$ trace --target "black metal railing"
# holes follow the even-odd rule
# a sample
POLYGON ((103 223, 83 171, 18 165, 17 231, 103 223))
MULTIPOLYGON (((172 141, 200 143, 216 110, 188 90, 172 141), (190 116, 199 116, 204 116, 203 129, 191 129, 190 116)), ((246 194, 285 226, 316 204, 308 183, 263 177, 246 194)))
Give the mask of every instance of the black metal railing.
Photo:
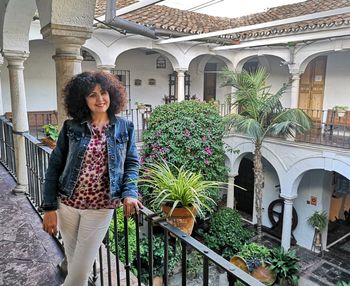
POLYGON ((14 144, 13 131, 13 127, 12 123, 3 116, 0 116, 0 160, 1 162, 10 173, 15 177, 16 177, 16 170, 15 157, 14 144))
POLYGON ((40 207, 43 197, 43 186, 45 177, 45 173, 48 166, 48 162, 52 149, 44 145, 36 138, 29 134, 24 134, 25 139, 26 161, 27 166, 28 186, 28 198, 33 204, 36 209, 40 207))
MULTIPOLYGON (((148 252, 149 262, 147 266, 147 271, 149 276, 148 285, 153 285, 152 277, 154 273, 153 258, 153 232, 155 227, 160 228, 164 235, 164 259, 163 263, 164 269, 163 282, 165 286, 169 284, 168 280, 169 256, 168 251, 169 245, 178 242, 182 249, 181 254, 181 273, 182 285, 186 285, 187 281, 187 271, 186 256, 189 249, 196 251, 203 257, 203 285, 209 285, 209 262, 214 264, 227 274, 229 285, 234 285, 234 281, 239 280, 248 285, 263 285, 248 274, 238 268, 196 240, 169 224, 163 219, 146 208, 143 208, 140 216, 134 215, 136 230, 133 237, 129 234, 128 227, 128 220, 124 218, 118 218, 116 210, 110 227, 113 234, 107 233, 103 244, 100 248, 98 261, 94 266, 92 272, 92 279, 99 285, 147 285, 147 282, 141 280, 140 241, 142 237, 146 237, 148 241, 148 252), (119 263, 119 256, 121 251, 118 247, 121 237, 124 241, 125 248, 122 250, 125 254, 124 266, 119 263), (129 243, 130 239, 136 240, 136 257, 129 257, 129 243), (123 233, 118 233, 117 222, 118 219, 123 221, 124 225, 124 229, 123 233), (113 253, 110 251, 114 240, 114 248, 113 253), (136 271, 135 276, 131 270, 132 266, 136 271)), ((42 201, 43 185, 51 149, 44 146, 35 138, 29 134, 25 134, 28 178, 29 182, 28 189, 28 198, 34 207, 38 212, 42 201)))
MULTIPOLYGON (((245 285, 251 285, 262 286, 263 284, 216 253, 195 239, 170 224, 147 208, 142 208, 140 216, 134 214, 135 226, 144 226, 143 230, 138 228, 134 235, 137 237, 131 238, 127 231, 128 227, 128 223, 126 218, 124 218, 124 233, 119 235, 116 231, 113 238, 117 248, 118 236, 123 235, 125 240, 125 256, 126 260, 124 265, 125 271, 124 279, 119 275, 120 271, 118 252, 119 253, 118 247, 114 253, 115 258, 112 263, 111 253, 103 263, 103 250, 109 253, 111 242, 109 235, 106 236, 105 242, 100 251, 100 263, 99 261, 100 275, 98 285, 106 285, 110 286, 115 285, 147 285, 152 286, 154 274, 154 261, 153 256, 154 248, 153 233, 155 228, 160 228, 164 235, 164 260, 162 261, 163 273, 162 277, 164 286, 172 285, 169 282, 169 250, 170 246, 180 247, 180 260, 179 264, 181 280, 181 285, 185 286, 190 280, 187 274, 187 256, 190 251, 196 251, 203 259, 201 275, 202 277, 202 285, 209 285, 209 274, 211 269, 209 265, 217 267, 222 273, 226 273, 227 281, 225 284, 232 285, 237 281, 241 282, 245 285), (148 240, 148 266, 147 264, 148 277, 147 281, 141 279, 141 266, 140 241, 142 236, 148 240), (136 239, 136 257, 130 261, 129 257, 129 239, 136 239), (130 271, 133 265, 137 270, 136 276, 130 271), (112 277, 117 277, 114 281, 112 277), (107 267, 107 271, 103 270, 107 267)), ((115 213, 112 224, 116 226, 117 217, 115 213)), ((180 283, 175 284, 180 286, 180 283)), ((214 283, 213 285, 220 285, 214 283)))

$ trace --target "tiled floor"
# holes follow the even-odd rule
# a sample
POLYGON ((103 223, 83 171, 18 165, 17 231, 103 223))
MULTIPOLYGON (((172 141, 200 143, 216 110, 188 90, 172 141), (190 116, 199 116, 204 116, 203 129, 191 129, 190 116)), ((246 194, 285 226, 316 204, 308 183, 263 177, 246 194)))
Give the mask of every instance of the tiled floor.
POLYGON ((15 185, 14 180, 0 164, 0 286, 53 286, 60 285, 63 281, 58 272, 57 265, 62 259, 63 255, 54 240, 42 230, 41 221, 24 195, 16 195, 11 192, 15 185))
MULTIPOLYGON (((63 258, 62 253, 53 239, 42 230, 41 221, 33 209, 24 195, 16 195, 11 192, 15 185, 14 180, 0 164, 0 286, 56 286, 63 282, 63 280, 58 271, 57 265, 63 258)), ((335 285, 336 282, 340 280, 350 282, 350 235, 347 239, 331 248, 329 252, 325 252, 322 256, 303 248, 297 247, 297 253, 300 258, 301 272, 300 286, 314 286, 318 285, 325 286, 335 285)), ((269 235, 264 235, 264 243, 270 247, 278 245, 280 243, 269 235)))

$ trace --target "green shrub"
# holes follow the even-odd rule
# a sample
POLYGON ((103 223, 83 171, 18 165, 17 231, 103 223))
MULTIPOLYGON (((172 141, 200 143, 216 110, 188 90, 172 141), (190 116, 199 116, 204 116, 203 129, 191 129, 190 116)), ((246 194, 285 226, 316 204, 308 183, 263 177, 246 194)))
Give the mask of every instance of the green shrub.
MULTIPOLYGON (((164 234, 154 234, 153 240, 153 276, 162 276, 164 273, 164 234)), ((148 240, 149 239, 145 238, 140 241, 141 272, 142 281, 146 283, 149 275, 148 271, 150 264, 149 265, 148 244, 148 240)), ((169 243, 168 248, 168 274, 170 275, 177 265, 180 260, 180 246, 175 247, 169 243)), ((133 264, 134 273, 136 274, 136 258, 133 264)))
POLYGON ((254 243, 244 244, 244 245, 241 250, 240 249, 239 255, 246 260, 252 259, 254 258, 262 260, 265 260, 270 254, 270 250, 266 247, 265 246, 252 242, 254 243))
POLYGON ((238 212, 230 208, 221 208, 218 212, 214 213, 210 223, 210 230, 206 233, 201 233, 204 240, 204 244, 225 258, 230 259, 234 255, 238 253, 246 242, 253 237, 253 232, 243 226, 238 212))
MULTIPOLYGON (((126 262, 125 251, 124 227, 124 217, 123 208, 121 207, 116 210, 117 214, 117 228, 118 238, 117 240, 119 253, 119 257, 120 261, 124 263, 126 262)), ((129 251, 129 262, 133 260, 136 256, 136 244, 137 246, 136 237, 136 226, 135 222, 133 218, 128 218, 128 229, 129 239, 128 243, 129 251)), ((115 233, 114 222, 112 219, 109 229, 110 249, 114 254, 116 250, 115 245, 115 233)))
MULTIPOLYGON (((143 150, 141 156, 141 162, 153 163, 163 159, 172 164, 178 167, 184 166, 184 169, 196 173, 201 173, 205 180, 224 182, 227 180, 227 170, 225 166, 224 157, 223 139, 224 129, 223 119, 219 114, 215 105, 209 103, 194 101, 184 101, 160 106, 154 109, 149 119, 148 128, 143 137, 143 150)), ((219 199, 219 191, 217 190, 210 190, 210 197, 216 201, 219 199)), ((141 186, 141 193, 143 194, 146 204, 149 190, 141 186)))
POLYGON ((287 285, 298 285, 299 275, 299 267, 298 262, 299 260, 296 254, 295 250, 291 250, 285 251, 281 246, 280 248, 276 248, 272 250, 271 254, 271 258, 269 262, 271 263, 270 269, 276 276, 280 284, 287 285))
POLYGON ((349 282, 340 281, 336 283, 336 286, 350 286, 350 282, 349 282))

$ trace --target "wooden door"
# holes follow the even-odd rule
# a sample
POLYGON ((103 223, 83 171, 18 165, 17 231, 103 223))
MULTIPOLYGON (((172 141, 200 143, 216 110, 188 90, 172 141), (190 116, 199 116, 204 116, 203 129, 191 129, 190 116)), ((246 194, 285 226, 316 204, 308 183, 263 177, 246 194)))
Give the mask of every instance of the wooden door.
POLYGON ((307 68, 300 78, 299 99, 298 107, 302 109, 307 110, 307 112, 313 119, 317 121, 321 119, 323 106, 324 91, 326 71, 327 56, 321 56, 316 58, 308 64, 307 68))
POLYGON ((204 101, 208 102, 208 101, 217 99, 216 98, 216 76, 217 64, 213 63, 207 63, 205 68, 204 75, 204 101))

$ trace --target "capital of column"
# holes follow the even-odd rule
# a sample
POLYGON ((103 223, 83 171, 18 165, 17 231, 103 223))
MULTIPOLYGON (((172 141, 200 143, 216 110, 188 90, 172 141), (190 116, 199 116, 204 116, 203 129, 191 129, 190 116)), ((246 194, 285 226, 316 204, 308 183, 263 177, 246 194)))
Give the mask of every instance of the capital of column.
POLYGON ((292 72, 291 77, 293 81, 298 80, 300 80, 300 74, 298 73, 293 73, 292 72))
POLYGON ((115 70, 115 65, 97 65, 97 68, 102 71, 107 72, 111 72, 114 68, 115 70))
POLYGON ((24 61, 29 57, 29 52, 23 51, 3 50, 4 56, 8 62, 8 67, 9 69, 13 68, 17 69, 21 69, 25 68, 23 66, 24 61))
POLYGON ((184 77, 185 73, 187 70, 188 69, 175 69, 175 70, 177 73, 178 78, 180 75, 180 77, 184 77))
POLYGON ((72 55, 80 54, 80 47, 84 44, 86 40, 90 38, 92 34, 92 28, 72 26, 55 24, 50 23, 41 29, 42 34, 44 39, 49 41, 49 42, 53 43, 56 48, 56 54, 66 54, 67 56, 72 55))

